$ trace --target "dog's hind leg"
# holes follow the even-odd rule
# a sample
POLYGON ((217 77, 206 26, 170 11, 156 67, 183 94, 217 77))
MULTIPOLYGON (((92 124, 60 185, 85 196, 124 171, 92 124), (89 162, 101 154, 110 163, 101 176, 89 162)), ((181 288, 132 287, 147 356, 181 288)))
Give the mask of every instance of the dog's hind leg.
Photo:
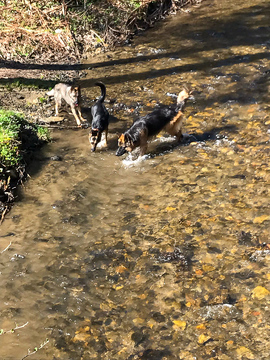
POLYGON ((108 128, 106 128, 105 131, 105 145, 107 148, 108 144, 107 140, 108 138, 108 128))
POLYGON ((177 139, 178 142, 181 142, 183 138, 182 129, 180 129, 176 135, 175 135, 177 139))
POLYGON ((182 132, 183 121, 182 112, 180 111, 166 126, 165 128, 164 128, 166 132, 173 136, 176 136, 178 142, 180 142, 181 141, 183 137, 182 132))

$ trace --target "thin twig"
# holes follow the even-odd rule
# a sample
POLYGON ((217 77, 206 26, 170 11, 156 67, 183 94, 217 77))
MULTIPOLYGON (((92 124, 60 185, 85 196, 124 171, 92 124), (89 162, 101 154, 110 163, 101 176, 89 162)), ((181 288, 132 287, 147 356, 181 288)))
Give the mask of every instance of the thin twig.
POLYGON ((128 17, 126 21, 126 25, 130 24, 129 23, 130 18, 137 12, 147 5, 149 3, 146 3, 142 2, 139 6, 132 11, 131 12, 128 17))
POLYGON ((40 127, 56 129, 79 129, 82 127, 74 126, 69 126, 53 125, 47 125, 39 124, 40 127))
POLYGON ((104 46, 104 41, 103 40, 94 30, 90 29, 90 30, 102 43, 104 46))
POLYGON ((7 212, 8 212, 8 207, 6 206, 3 212, 2 212, 0 224, 1 225, 7 212))
POLYGON ((0 254, 4 253, 11 245, 12 243, 11 241, 10 243, 5 249, 0 252, 0 254))
POLYGON ((48 343, 49 343, 49 341, 47 338, 46 341, 42 344, 41 344, 39 348, 34 348, 36 349, 32 352, 31 353, 28 349, 28 354, 27 354, 20 360, 23 360, 28 357, 36 353, 37 353, 37 351, 41 349, 48 343))
POLYGON ((15 328, 12 329, 7 331, 2 330, 0 331, 0 335, 6 334, 9 333, 14 333, 16 329, 17 330, 23 328, 28 325, 29 322, 26 322, 26 323, 20 326, 17 326, 16 324, 15 328))

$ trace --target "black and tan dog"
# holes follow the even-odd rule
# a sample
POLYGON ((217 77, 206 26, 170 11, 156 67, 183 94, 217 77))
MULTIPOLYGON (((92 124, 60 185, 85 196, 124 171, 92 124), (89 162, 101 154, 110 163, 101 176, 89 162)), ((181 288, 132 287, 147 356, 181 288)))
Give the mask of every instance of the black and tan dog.
POLYGON ((49 96, 54 96, 55 102, 55 116, 58 116, 59 111, 59 107, 61 106, 62 99, 64 99, 67 104, 71 107, 72 114, 73 114, 76 120, 78 126, 81 126, 81 121, 83 122, 84 120, 81 113, 81 94, 80 87, 78 86, 72 86, 67 84, 61 83, 60 83, 55 85, 55 86, 51 91, 47 92, 48 97, 49 96))
POLYGON ((140 156, 143 156, 147 150, 147 143, 149 138, 157 134, 162 130, 164 130, 173 136, 176 136, 179 142, 182 138, 182 132, 183 112, 187 99, 191 97, 191 92, 185 87, 179 94, 177 98, 177 103, 169 106, 162 105, 157 108, 151 113, 137 119, 129 129, 118 138, 118 149, 115 155, 120 156, 127 152, 130 152, 137 147, 140 147, 140 156))
POLYGON ((97 144, 101 141, 101 137, 103 132, 105 133, 105 146, 107 146, 108 127, 109 123, 109 114, 105 106, 104 105, 104 101, 106 94, 106 89, 105 85, 101 82, 98 82, 94 84, 98 86, 101 88, 101 95, 97 101, 91 108, 92 120, 91 131, 89 135, 89 140, 91 145, 91 149, 93 152, 96 150, 97 144))

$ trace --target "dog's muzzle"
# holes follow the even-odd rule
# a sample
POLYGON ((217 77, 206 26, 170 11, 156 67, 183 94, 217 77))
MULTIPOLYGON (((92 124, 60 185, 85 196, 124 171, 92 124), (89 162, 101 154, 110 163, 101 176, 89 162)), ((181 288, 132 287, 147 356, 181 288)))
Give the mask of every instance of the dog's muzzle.
POLYGON ((91 141, 92 139, 91 137, 90 142, 91 146, 92 144, 91 151, 94 152, 95 152, 97 145, 96 141, 91 141))
POLYGON ((116 156, 121 156, 127 152, 126 148, 122 146, 121 146, 117 149, 116 156))

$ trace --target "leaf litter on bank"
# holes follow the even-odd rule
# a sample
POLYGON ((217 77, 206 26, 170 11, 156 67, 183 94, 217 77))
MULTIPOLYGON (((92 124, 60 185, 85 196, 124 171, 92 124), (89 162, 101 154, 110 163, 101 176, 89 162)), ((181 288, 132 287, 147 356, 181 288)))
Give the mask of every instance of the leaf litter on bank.
POLYGON ((0 34, 0 50, 5 60, 27 62, 33 60, 37 63, 79 61, 81 53, 100 51, 125 42, 135 33, 148 27, 169 12, 188 5, 199 4, 202 0, 180 0, 176 2, 167 0, 154 1, 150 0, 134 1, 130 0, 124 1, 112 0, 108 1, 88 2, 82 0, 76 1, 68 1, 53 0, 49 2, 45 0, 28 2, 21 0, 6 0, 2 6, 2 14, 0 34))

